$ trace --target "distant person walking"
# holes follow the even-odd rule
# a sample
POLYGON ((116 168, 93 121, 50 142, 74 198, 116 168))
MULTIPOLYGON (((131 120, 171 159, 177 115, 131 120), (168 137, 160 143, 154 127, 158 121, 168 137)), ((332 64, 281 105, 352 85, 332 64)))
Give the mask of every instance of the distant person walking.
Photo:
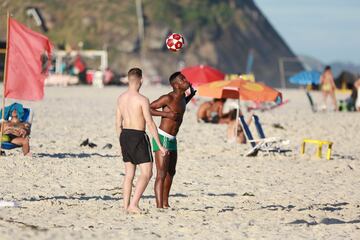
POLYGON ((335 95, 336 86, 335 85, 333 75, 330 66, 326 66, 322 75, 321 76, 320 80, 322 95, 323 95, 324 109, 328 108, 327 107, 327 100, 328 96, 330 96, 332 100, 334 109, 336 112, 337 108, 337 103, 335 95))
POLYGON ((148 127, 150 132, 158 146, 159 155, 164 156, 167 154, 167 150, 161 145, 158 134, 157 128, 152 118, 150 111, 150 104, 148 99, 139 93, 139 90, 142 84, 142 71, 138 68, 129 69, 128 76, 129 86, 127 90, 119 96, 117 101, 116 124, 117 133, 119 137, 122 154, 125 165, 125 174, 123 186, 123 191, 124 211, 136 213, 140 211, 138 204, 141 197, 149 182, 152 175, 153 156, 152 155, 150 141, 145 131, 145 123, 148 127), (130 200, 132 186, 137 164, 140 168, 141 173, 138 179, 133 197, 131 201, 130 200))
POLYGON ((356 92, 355 103, 355 107, 356 111, 360 111, 360 78, 354 83, 354 87, 356 92))

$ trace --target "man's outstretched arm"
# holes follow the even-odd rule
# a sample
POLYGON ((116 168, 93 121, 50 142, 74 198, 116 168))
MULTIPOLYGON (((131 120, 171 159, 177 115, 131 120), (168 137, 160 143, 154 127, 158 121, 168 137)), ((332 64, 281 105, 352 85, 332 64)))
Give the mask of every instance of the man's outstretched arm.
POLYGON ((197 91, 193 88, 191 84, 190 85, 190 94, 189 95, 185 97, 186 103, 187 104, 195 95, 197 91))

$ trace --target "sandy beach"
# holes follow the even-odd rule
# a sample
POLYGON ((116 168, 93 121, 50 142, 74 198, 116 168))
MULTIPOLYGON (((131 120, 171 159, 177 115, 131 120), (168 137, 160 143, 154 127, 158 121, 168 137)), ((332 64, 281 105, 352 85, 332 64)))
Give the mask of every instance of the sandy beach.
MULTIPOLYGON (((271 154, 261 153, 256 157, 244 157, 251 145, 226 144, 226 125, 200 124, 196 122, 196 106, 190 104, 178 136, 179 158, 170 200, 171 209, 156 210, 153 190, 154 176, 139 203, 146 213, 139 215, 127 215, 122 212, 122 184, 124 169, 117 137, 115 131, 115 104, 117 96, 126 89, 113 87, 101 89, 83 86, 64 88, 47 87, 45 99, 40 102, 23 103, 34 110, 31 144, 32 159, 23 157, 20 150, 7 151, 7 156, 0 159, 0 200, 15 201, 21 205, 17 208, 7 207, 0 208, 0 239, 154 239, 158 238, 185 239, 360 239, 360 113, 328 112, 312 113, 304 92, 300 90, 283 90, 284 99, 290 99, 289 103, 274 110, 258 113, 267 137, 279 137, 291 140, 288 148, 293 151, 283 154, 271 154), (306 155, 300 155, 300 146, 303 138, 327 140, 334 142, 331 160, 315 158, 315 145, 308 145, 306 155), (80 143, 87 138, 98 146, 94 148, 80 147, 80 143), (102 149, 108 143, 112 144, 112 149, 102 149), (272 127, 276 123, 281 125, 284 129, 272 127)), ((153 100, 172 89, 164 86, 154 87, 147 86, 140 91, 153 100)), ((312 94, 316 102, 321 103, 320 92, 312 94)), ((257 133, 251 125, 252 133, 257 133)), ((337 98, 345 98, 345 94, 337 98)))

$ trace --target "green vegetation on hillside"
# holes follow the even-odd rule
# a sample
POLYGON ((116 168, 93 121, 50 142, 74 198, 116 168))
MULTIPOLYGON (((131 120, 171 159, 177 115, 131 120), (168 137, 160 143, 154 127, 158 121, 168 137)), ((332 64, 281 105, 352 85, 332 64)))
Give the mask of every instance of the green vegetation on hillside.
MULTIPOLYGON (((68 43, 75 46, 80 41, 84 42, 84 48, 102 48, 106 46, 111 48, 116 46, 120 41, 126 40, 135 41, 137 34, 137 24, 135 0, 120 1, 116 0, 107 0, 97 1, 81 0, 71 1, 53 0, 49 1, 43 0, 12 0, 7 2, 2 10, 8 9, 15 18, 29 26, 35 30, 40 30, 35 24, 34 20, 26 16, 26 8, 31 6, 39 8, 42 12, 49 26, 49 31, 47 34, 55 44, 63 44, 68 43)), ((180 31, 185 27, 190 27, 190 31, 207 26, 214 27, 225 27, 233 20, 234 10, 230 6, 228 0, 203 0, 199 1, 183 0, 143 0, 143 6, 146 25, 152 22, 163 23, 172 29, 180 31)), ((4 30, 5 26, 4 21, 2 21, 0 30, 4 30)), ((195 30, 195 37, 197 33, 195 30)))
POLYGON ((231 20, 235 11, 229 6, 228 1, 216 1, 212 0, 192 1, 164 0, 158 0, 156 1, 148 1, 144 4, 146 8, 150 8, 149 11, 154 13, 153 16, 155 20, 161 22, 165 22, 171 26, 177 28, 181 28, 189 24, 193 25, 195 27, 200 27, 212 25, 219 25, 223 27, 227 25, 231 20))

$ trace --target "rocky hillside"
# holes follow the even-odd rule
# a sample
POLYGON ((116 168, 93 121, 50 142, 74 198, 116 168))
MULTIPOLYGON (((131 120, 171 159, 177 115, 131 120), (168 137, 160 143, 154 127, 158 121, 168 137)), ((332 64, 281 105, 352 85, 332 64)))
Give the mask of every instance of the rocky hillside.
MULTIPOLYGON (((159 76, 165 81, 169 74, 183 66, 203 63, 217 67, 227 73, 236 73, 245 72, 248 53, 253 48, 254 61, 253 68, 257 81, 262 81, 276 87, 280 86, 279 66, 278 62, 280 57, 294 57, 293 53, 276 31, 267 20, 252 0, 203 0, 199 1, 183 0, 143 0, 143 12, 145 33, 143 43, 138 36, 138 23, 136 15, 136 0, 104 0, 100 1, 90 0, 54 0, 50 1, 42 0, 4 0, 1 4, 1 20, 0 31, 5 33, 5 9, 9 10, 15 18, 36 30, 41 31, 35 24, 35 20, 26 16, 26 8, 33 7, 40 9, 49 30, 46 33, 55 45, 62 45, 69 44, 75 48, 81 40, 84 44, 84 49, 108 49, 111 68, 124 73, 130 66, 141 65, 149 76, 159 76), (164 45, 164 40, 169 32, 180 32, 185 36, 187 45, 180 53, 169 52, 164 45), (141 63, 140 56, 144 59, 141 63)), ((301 65, 296 65, 294 71, 302 69, 301 65)), ((4 39, 5 34, 0 37, 4 39)))

